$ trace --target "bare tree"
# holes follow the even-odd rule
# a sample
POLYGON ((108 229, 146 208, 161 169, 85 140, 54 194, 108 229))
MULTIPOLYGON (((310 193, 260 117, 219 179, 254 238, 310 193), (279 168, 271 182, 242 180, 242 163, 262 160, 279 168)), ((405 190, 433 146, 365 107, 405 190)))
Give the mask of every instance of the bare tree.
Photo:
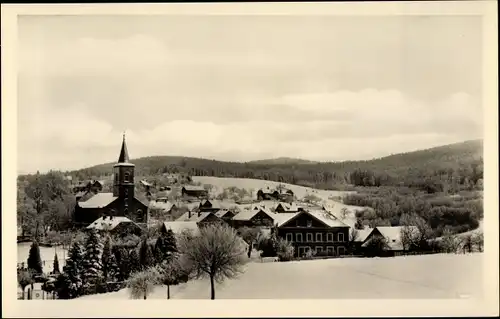
POLYGON ((483 252, 484 240, 484 236, 482 232, 478 233, 473 236, 473 244, 476 248, 477 246, 477 251, 482 252, 483 252))
POLYGON ((28 285, 33 284, 33 278, 32 280, 33 274, 28 270, 24 270, 26 269, 22 270, 18 270, 17 274, 17 278, 18 284, 21 288, 22 290, 22 299, 25 299, 25 289, 28 285))
POLYGON ((448 227, 445 227, 442 237, 442 246, 445 252, 450 253, 457 253, 461 245, 461 242, 459 238, 455 235, 452 232, 448 227))
POLYGON ((344 219, 346 218, 349 213, 349 210, 348 209, 344 207, 343 209, 342 207, 340 214, 341 212, 341 218, 344 219))
POLYGON ((233 229, 225 225, 214 224, 203 227, 198 235, 187 241, 185 236, 181 237, 179 241, 179 250, 184 256, 192 268, 192 274, 194 278, 208 277, 210 279, 211 291, 211 299, 215 299, 215 282, 221 282, 227 279, 234 278, 244 271, 243 267, 246 261, 245 254, 246 247, 233 229))
POLYGON ((186 263, 184 257, 176 254, 171 258, 167 259, 159 266, 159 270, 161 275, 161 282, 167 286, 167 299, 170 299, 170 286, 177 285, 182 282, 186 282, 190 271, 190 264, 186 263))
POLYGON ((132 299, 139 299, 142 297, 145 301, 148 295, 154 291, 155 286, 161 283, 161 275, 159 271, 156 267, 152 267, 143 271, 135 273, 129 278, 127 282, 127 286, 129 289, 130 295, 132 299))

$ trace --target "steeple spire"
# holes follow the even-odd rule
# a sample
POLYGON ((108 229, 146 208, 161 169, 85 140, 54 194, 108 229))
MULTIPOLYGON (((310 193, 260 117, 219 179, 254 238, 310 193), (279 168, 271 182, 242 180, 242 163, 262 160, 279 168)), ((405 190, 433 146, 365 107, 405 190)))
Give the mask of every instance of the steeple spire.
POLYGON ((123 134, 123 138, 121 150, 118 161, 118 163, 128 163, 129 161, 129 157, 127 148, 125 138, 125 131, 123 134))

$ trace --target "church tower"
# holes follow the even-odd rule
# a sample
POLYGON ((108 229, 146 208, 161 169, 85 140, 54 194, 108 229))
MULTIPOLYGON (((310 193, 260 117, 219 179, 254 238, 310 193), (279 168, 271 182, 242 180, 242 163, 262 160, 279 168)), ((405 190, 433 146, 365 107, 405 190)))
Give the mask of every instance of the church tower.
POLYGON ((113 171, 114 169, 113 196, 117 196, 122 203, 124 215, 127 216, 129 211, 129 207, 133 204, 134 196, 134 175, 135 165, 129 162, 129 157, 124 134, 120 153, 118 161, 114 166, 113 171))

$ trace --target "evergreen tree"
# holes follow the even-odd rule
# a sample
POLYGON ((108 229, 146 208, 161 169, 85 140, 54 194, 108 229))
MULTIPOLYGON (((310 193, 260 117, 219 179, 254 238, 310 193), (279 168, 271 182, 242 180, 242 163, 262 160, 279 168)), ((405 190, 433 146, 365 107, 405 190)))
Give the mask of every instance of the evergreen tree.
POLYGON ((157 239, 154 249, 154 255, 156 262, 156 263, 161 264, 165 258, 166 248, 165 236, 164 235, 160 235, 157 239))
POLYGON ((169 228, 165 235, 166 249, 166 254, 169 259, 171 259, 173 254, 179 251, 177 249, 177 244, 174 232, 170 229, 169 228))
POLYGON ((97 282, 100 277, 102 277, 102 264, 101 260, 102 252, 103 248, 98 235, 96 231, 92 230, 89 234, 86 241, 85 246, 85 253, 83 263, 84 270, 83 274, 84 286, 86 293, 91 293, 94 289, 97 282))
POLYGON ((41 274, 43 271, 42 261, 41 259, 39 246, 37 241, 35 240, 32 244, 29 252, 29 256, 27 260, 28 268, 28 269, 32 271, 36 274, 41 274))
POLYGON ((114 282, 118 280, 120 269, 119 269, 115 255, 112 251, 111 238, 107 236, 104 246, 102 256, 102 272, 104 281, 107 282, 109 281, 114 282))
POLYGON ((118 281, 122 281, 127 280, 130 274, 130 259, 128 251, 125 248, 121 247, 113 247, 112 249, 114 253, 115 259, 117 263, 119 270, 119 272, 117 278, 118 281))
POLYGON ((133 273, 140 271, 141 267, 139 256, 137 253, 136 249, 132 249, 129 255, 129 261, 128 259, 129 265, 129 275, 131 275, 133 273))
POLYGON ((81 295, 83 286, 83 263, 84 253, 82 248, 79 242, 74 242, 68 253, 68 258, 66 264, 63 268, 63 272, 58 278, 56 286, 57 286, 58 295, 60 299, 68 299, 77 297, 81 295))
POLYGON ((155 259, 150 245, 148 243, 147 238, 146 236, 141 243, 139 250, 139 261, 141 269, 146 269, 154 265, 155 263, 155 259))
POLYGON ((56 274, 60 274, 60 270, 58 258, 57 253, 55 253, 53 264, 53 273, 56 274))

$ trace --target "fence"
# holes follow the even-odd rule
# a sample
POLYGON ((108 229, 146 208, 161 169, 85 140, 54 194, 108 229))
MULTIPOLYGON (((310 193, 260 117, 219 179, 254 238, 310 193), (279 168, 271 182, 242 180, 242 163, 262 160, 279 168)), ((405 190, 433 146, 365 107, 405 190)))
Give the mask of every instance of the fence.
POLYGON ((52 300, 56 299, 56 294, 43 291, 42 289, 36 289, 26 288, 26 290, 24 293, 21 291, 18 292, 18 300, 52 300))

